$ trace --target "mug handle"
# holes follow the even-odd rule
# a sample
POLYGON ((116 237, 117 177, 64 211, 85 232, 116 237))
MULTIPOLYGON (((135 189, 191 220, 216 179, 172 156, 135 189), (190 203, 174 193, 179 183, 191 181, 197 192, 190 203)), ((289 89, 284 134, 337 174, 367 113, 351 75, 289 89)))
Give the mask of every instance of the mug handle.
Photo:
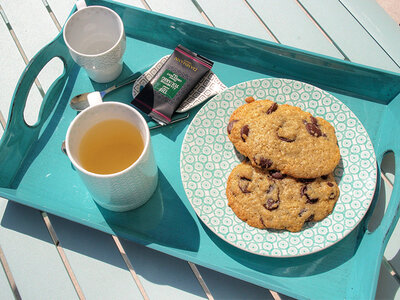
POLYGON ((80 10, 87 7, 87 5, 85 1, 86 0, 78 0, 76 3, 77 10, 80 10))

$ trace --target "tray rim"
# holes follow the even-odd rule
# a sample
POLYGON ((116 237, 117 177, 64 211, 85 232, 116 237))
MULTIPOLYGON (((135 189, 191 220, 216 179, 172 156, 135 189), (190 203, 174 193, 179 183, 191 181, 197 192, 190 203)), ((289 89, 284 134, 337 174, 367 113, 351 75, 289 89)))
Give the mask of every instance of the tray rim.
MULTIPOLYGON (((294 59, 302 63, 309 60, 315 59, 325 64, 336 65, 344 69, 350 68, 352 72, 356 70, 360 73, 364 74, 365 71, 370 75, 375 74, 379 74, 382 76, 388 76, 391 78, 396 78, 398 82, 396 93, 392 92, 393 96, 390 100, 383 104, 387 105, 400 94, 400 80, 400 71, 396 72, 362 64, 345 60, 314 52, 282 44, 278 44, 273 42, 219 28, 213 27, 203 24, 194 22, 189 20, 185 20, 177 17, 168 16, 164 14, 152 11, 148 11, 142 8, 129 6, 129 5, 121 3, 113 3, 108 0, 87 0, 88 4, 92 3, 96 5, 105 5, 111 7, 116 7, 120 6, 162 20, 167 20, 179 21, 179 24, 184 24, 193 28, 209 32, 216 32, 225 36, 226 37, 238 37, 238 41, 243 40, 251 42, 253 47, 258 46, 268 46, 270 51, 284 53, 286 58, 294 59), (300 56, 304 59, 302 60, 298 57, 300 56)), ((334 92, 343 93, 344 90, 336 88, 330 85, 322 84, 317 84, 308 80, 293 78, 290 76, 281 76, 279 77, 297 80, 315 85, 325 90, 334 92)), ((377 102, 378 98, 369 98, 364 96, 363 100, 371 100, 377 102)), ((357 96, 356 92, 351 92, 351 96, 360 98, 360 95, 357 96)), ((326 68, 333 71, 339 69, 330 66, 326 68)), ((169 48, 174 49, 177 44, 170 44, 169 48)), ((73 10, 71 14, 75 11, 73 10)))

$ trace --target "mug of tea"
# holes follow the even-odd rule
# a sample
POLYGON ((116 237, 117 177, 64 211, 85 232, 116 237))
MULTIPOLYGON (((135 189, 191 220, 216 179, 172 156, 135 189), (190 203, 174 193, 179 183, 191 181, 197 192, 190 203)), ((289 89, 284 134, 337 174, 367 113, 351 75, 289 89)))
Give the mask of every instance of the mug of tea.
POLYGON ((64 27, 63 32, 63 37, 65 42, 74 61, 80 66, 84 68, 91 79, 99 83, 106 83, 114 80, 119 76, 122 71, 123 55, 126 48, 126 38, 123 23, 118 14, 109 8, 102 6, 86 6, 85 0, 79 0, 76 4, 78 10, 69 18, 64 27))
POLYGON ((125 211, 133 209, 142 205, 151 197, 156 188, 158 181, 158 172, 151 143, 149 128, 145 120, 139 112, 131 106, 117 102, 105 102, 86 109, 79 114, 71 123, 68 129, 65 142, 66 152, 75 169, 95 201, 101 206, 112 211, 125 211))

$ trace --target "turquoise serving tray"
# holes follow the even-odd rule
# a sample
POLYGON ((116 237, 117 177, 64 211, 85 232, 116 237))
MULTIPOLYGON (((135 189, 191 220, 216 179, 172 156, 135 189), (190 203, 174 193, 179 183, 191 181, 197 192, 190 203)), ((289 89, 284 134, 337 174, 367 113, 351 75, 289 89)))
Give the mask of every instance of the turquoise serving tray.
MULTIPOLYGON (((246 252, 229 244, 210 231, 196 215, 186 196, 181 180, 179 159, 184 136, 191 121, 200 107, 193 109, 188 119, 168 126, 152 130, 152 139, 159 171, 159 187, 148 203, 138 209, 124 213, 113 213, 96 205, 81 182, 68 159, 60 150, 69 124, 76 114, 67 104, 74 95, 92 90, 102 90, 107 86, 91 82, 85 73, 72 60, 60 33, 55 39, 36 54, 22 74, 14 94, 6 128, 0 143, 0 196, 145 245, 151 248, 233 276, 296 298, 331 299, 374 299, 383 252, 399 217, 400 193, 398 179, 395 183, 390 202, 379 226, 371 233, 366 227, 376 203, 379 185, 367 214, 354 230, 343 239, 327 249, 304 256, 288 258, 265 257, 246 252), (50 87, 44 98, 37 123, 32 126, 26 124, 23 114, 28 93, 38 73, 54 57, 60 58, 64 65, 64 72, 50 87)), ((392 136, 400 130, 400 121, 397 115, 400 110, 400 74, 383 71, 217 29, 108 1, 87 1, 89 5, 104 5, 116 11, 123 20, 127 36, 127 48, 123 73, 118 80, 144 69, 162 57, 171 53, 177 44, 181 44, 215 61, 213 70, 226 86, 261 78, 288 78, 308 83, 328 91, 351 109, 366 129, 375 149, 378 171, 384 154, 393 150, 396 158, 400 152, 400 141, 392 136)), ((105 101, 118 101, 129 103, 131 99, 131 87, 125 87, 106 97, 105 101)), ((395 171, 400 174, 398 163, 395 171)))

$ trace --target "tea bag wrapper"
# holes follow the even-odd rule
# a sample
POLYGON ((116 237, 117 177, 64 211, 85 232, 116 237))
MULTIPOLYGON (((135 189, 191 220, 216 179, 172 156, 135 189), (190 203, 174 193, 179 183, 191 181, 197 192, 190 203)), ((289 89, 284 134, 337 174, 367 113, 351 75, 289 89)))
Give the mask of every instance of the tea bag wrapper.
POLYGON ((147 114, 157 122, 163 125, 170 123, 173 114, 182 102, 189 94, 197 84, 212 68, 213 62, 204 57, 193 52, 180 45, 179 45, 154 76, 135 97, 131 103, 147 114))
MULTIPOLYGON (((227 86, 223 84, 216 74, 211 70, 205 74, 202 78, 187 96, 180 104, 178 108, 174 111, 177 113, 184 113, 199 105, 205 101, 218 94, 225 90, 227 86)), ((133 85, 132 92, 132 99, 134 99, 146 85, 155 75, 162 67, 168 59, 170 55, 166 55, 158 61, 149 69, 145 72, 137 79, 133 85)))

